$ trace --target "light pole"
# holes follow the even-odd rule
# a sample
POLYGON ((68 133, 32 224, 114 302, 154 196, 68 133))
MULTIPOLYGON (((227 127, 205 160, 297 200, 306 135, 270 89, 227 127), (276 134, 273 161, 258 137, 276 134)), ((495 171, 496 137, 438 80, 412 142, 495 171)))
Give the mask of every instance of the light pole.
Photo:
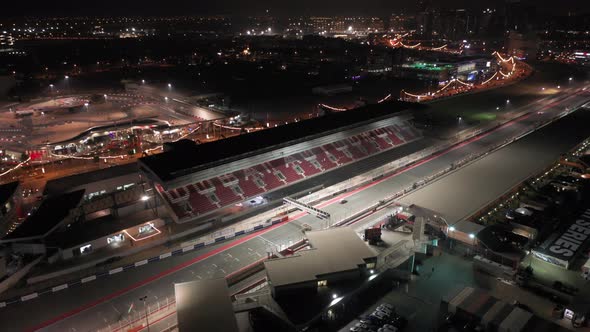
POLYGON ((142 297, 141 297, 138 299, 144 303, 144 310, 146 319, 146 323, 147 331, 149 332, 149 322, 147 309, 146 304, 147 299, 147 295, 142 297))

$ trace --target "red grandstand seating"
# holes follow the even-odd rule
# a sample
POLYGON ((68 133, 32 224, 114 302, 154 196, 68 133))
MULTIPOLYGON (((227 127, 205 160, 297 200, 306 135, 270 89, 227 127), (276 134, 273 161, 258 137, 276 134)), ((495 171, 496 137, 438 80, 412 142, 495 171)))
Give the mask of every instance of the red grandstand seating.
POLYGON ((176 189, 177 193, 182 197, 188 196, 188 192, 182 187, 180 187, 176 189))
POLYGON ((381 137, 378 136, 378 134, 375 134, 372 138, 379 146, 381 150, 386 150, 388 149, 393 146, 390 144, 381 137))
POLYGON ((368 155, 356 146, 349 145, 348 150, 351 154, 353 158, 354 159, 356 160, 364 158, 364 157, 368 155))
POLYGON ((360 139, 361 144, 367 153, 370 155, 374 154, 379 152, 379 149, 371 142, 370 138, 366 137, 361 137, 361 141, 360 139))
POLYGON ((266 185, 265 189, 268 191, 279 187, 283 185, 283 182, 278 179, 272 172, 272 169, 267 168, 263 165, 258 165, 254 167, 259 173, 261 175, 261 179, 266 185))
POLYGON ((205 180, 197 183, 195 185, 197 189, 201 194, 211 192, 213 191, 214 184, 213 186, 209 181, 205 180))
POLYGON ((332 162, 324 150, 321 147, 317 147, 312 149, 313 154, 316 156, 316 159, 320 164, 324 170, 327 170, 333 168, 337 166, 336 164, 332 162))
POLYGON ((239 186, 243 191, 245 196, 248 197, 254 196, 264 192, 264 188, 266 185, 262 179, 262 175, 254 169, 251 168, 246 170, 240 170, 233 173, 233 175, 237 178, 239 182, 239 186), (256 182, 257 178, 262 186, 259 186, 256 182))
MULTIPOLYGON (((326 152, 327 152, 337 158, 337 162, 341 165, 349 162, 353 159, 349 157, 340 149, 340 151, 335 144, 327 144, 323 146, 326 152)), ((338 147, 342 148, 342 145, 338 147)))
POLYGON ((250 178, 246 181, 245 178, 240 178, 240 186, 243 190, 244 192, 246 197, 250 197, 253 196, 258 195, 264 192, 264 189, 259 187, 254 181, 254 179, 250 178))
POLYGON ((304 160, 299 163, 299 166, 303 169, 305 176, 309 176, 314 175, 322 171, 315 166, 313 164, 311 161, 304 160))
POLYGON ((170 190, 167 192, 169 196, 173 202, 177 201, 180 197, 178 195, 175 191, 176 190, 170 190))
POLYGON ((189 191, 190 194, 196 193, 197 191, 197 189, 195 185, 194 184, 191 184, 187 185, 187 187, 189 191))
POLYGON ((395 146, 402 144, 403 144, 403 141, 399 138, 401 137, 397 136, 395 130, 388 127, 387 127, 383 129, 387 132, 388 136, 395 146))
POLYGON ((212 203, 210 199, 205 195, 198 194, 194 194, 189 197, 189 202, 193 210, 193 214, 197 215, 217 209, 219 206, 217 205, 212 203))
POLYGON ((408 131, 406 126, 395 125, 397 126, 397 132, 403 137, 405 141, 410 141, 416 138, 414 136, 410 131, 408 131))
POLYGON ((299 174, 295 171, 293 167, 293 163, 287 165, 285 162, 285 158, 279 158, 269 162, 273 169, 280 172, 284 176, 283 180, 287 183, 294 182, 303 178, 303 176, 299 174))
POLYGON ((303 179, 322 172, 380 152, 402 144, 419 136, 419 131, 415 130, 408 124, 384 127, 372 130, 304 151, 269 161, 244 169, 193 184, 165 191, 159 187, 158 189, 173 208, 174 213, 180 218, 186 218, 209 212, 221 207, 240 201, 303 179), (188 198, 189 208, 185 207, 186 202, 182 202, 188 198))
POLYGON ((243 198, 239 196, 229 187, 225 187, 222 182, 222 181, 217 178, 213 178, 212 182, 215 186, 215 194, 219 200, 219 204, 222 206, 230 204, 241 200, 243 198))

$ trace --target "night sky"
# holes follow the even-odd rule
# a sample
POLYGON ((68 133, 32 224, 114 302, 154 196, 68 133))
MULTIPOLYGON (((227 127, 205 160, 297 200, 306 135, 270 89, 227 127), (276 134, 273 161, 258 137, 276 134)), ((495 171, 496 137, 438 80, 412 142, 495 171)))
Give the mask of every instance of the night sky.
MULTIPOLYGON (((3 17, 35 16, 110 15, 131 15, 135 16, 148 15, 195 15, 222 14, 237 15, 241 14, 250 15, 263 14, 266 9, 270 9, 272 14, 277 16, 298 14, 307 15, 316 15, 320 14, 331 15, 380 15, 400 10, 413 11, 418 0, 243 0, 99 0, 43 0, 13 1, 9 0, 0 13, 3 17)), ((590 12, 590 1, 584 0, 561 0, 557 1, 541 0, 536 1, 524 0, 535 4, 539 10, 546 10, 563 14, 570 12, 590 12)), ((438 5, 451 8, 455 7, 468 8, 475 5, 483 7, 504 2, 500 0, 431 0, 438 5)))

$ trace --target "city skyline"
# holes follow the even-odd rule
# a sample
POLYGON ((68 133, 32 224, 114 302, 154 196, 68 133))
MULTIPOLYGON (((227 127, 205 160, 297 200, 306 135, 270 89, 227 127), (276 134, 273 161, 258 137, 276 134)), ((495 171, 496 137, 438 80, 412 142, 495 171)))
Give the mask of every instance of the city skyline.
MULTIPOLYGON (((12 9, 1 12, 0 17, 45 16, 74 16, 78 15, 93 16, 118 16, 123 15, 127 16, 202 15, 233 15, 237 16, 270 14, 280 16, 305 15, 368 15, 383 16, 395 11, 414 12, 418 9, 415 1, 405 0, 394 2, 382 0, 371 0, 362 2, 327 0, 320 3, 309 0, 301 0, 297 2, 285 1, 278 2, 267 0, 246 3, 235 0, 224 0, 216 2, 193 2, 182 0, 175 0, 167 2, 164 6, 159 2, 152 0, 139 1, 135 0, 127 1, 123 4, 112 0, 84 3, 84 7, 77 2, 69 0, 64 0, 55 2, 35 1, 28 3, 12 3, 12 9)), ((543 1, 521 1, 526 4, 533 5, 539 10, 561 15, 571 13, 579 14, 590 11, 590 3, 576 0, 566 0, 558 2, 543 1)), ((432 1, 433 6, 440 8, 457 8, 476 9, 490 7, 498 8, 503 6, 504 1, 487 0, 475 2, 463 0, 450 0, 444 2, 432 1)))

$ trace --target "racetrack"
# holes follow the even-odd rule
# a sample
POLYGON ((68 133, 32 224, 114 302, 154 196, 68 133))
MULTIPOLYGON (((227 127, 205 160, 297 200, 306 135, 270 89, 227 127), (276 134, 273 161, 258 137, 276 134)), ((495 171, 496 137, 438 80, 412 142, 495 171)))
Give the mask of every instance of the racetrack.
MULTIPOLYGON (((90 331, 116 321, 134 302, 136 310, 141 310, 140 297, 147 295, 151 301, 173 295, 173 283, 197 279, 224 276, 264 256, 270 248, 298 240, 302 236, 300 224, 306 223, 316 228, 324 226, 322 221, 314 217, 304 215, 296 220, 269 230, 198 250, 112 276, 1 309, 0 316, 5 331, 22 331, 87 304, 93 304, 89 309, 45 327, 45 331, 90 331), (117 296, 103 298, 116 292, 117 296), (142 282, 149 278, 149 282, 142 282)), ((484 163, 475 162, 407 196, 403 200, 435 210, 442 210, 458 219, 491 197, 513 185, 518 179, 546 166, 562 152, 590 134, 590 128, 584 128, 584 121, 588 119, 589 111, 579 111, 557 122, 558 127, 551 125, 517 143, 512 144, 489 155, 483 159, 484 163), (505 159, 513 163, 494 171, 493 163, 502 163, 505 159), (449 194, 449 188, 456 190, 449 194), (463 181, 475 181, 470 184, 463 181)), ((555 104, 549 99, 537 108, 544 108, 545 114, 532 114, 467 144, 461 145, 443 154, 407 170, 323 203, 319 207, 339 219, 413 183, 422 178, 440 170, 472 153, 483 151, 496 144, 516 135, 531 124, 549 116, 551 112, 562 111, 565 105, 572 105, 588 99, 589 95, 577 95, 555 104), (347 198, 348 204, 337 204, 341 198, 347 198)))

